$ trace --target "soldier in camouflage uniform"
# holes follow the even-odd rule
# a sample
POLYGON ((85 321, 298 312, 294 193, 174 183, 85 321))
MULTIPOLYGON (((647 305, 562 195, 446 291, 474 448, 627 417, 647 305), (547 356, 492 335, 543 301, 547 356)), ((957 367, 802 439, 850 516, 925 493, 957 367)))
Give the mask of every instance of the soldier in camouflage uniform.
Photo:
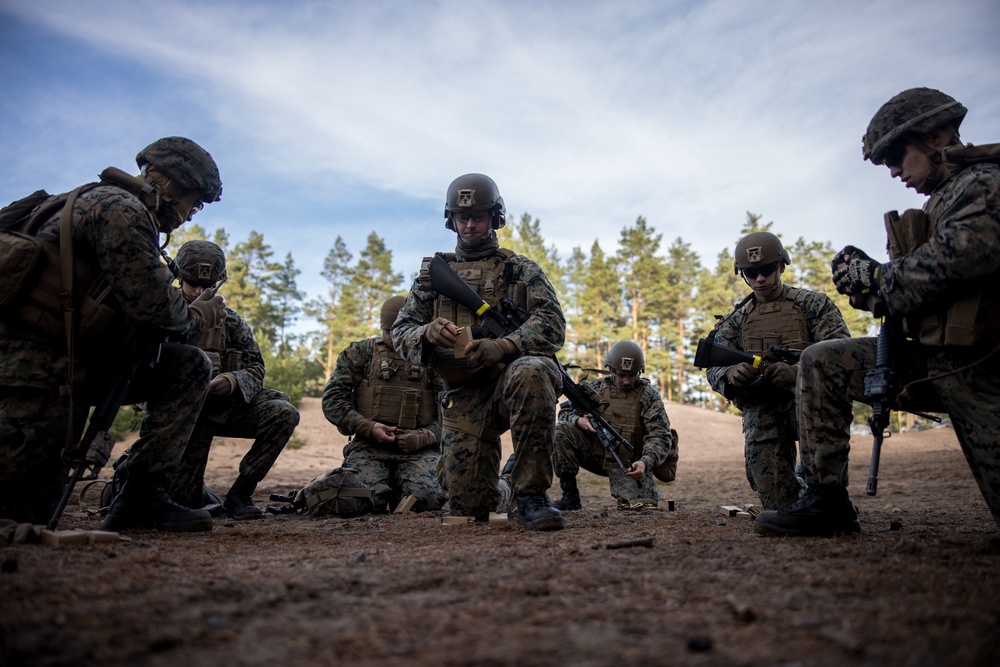
POLYGON ((657 508, 659 495, 654 476, 666 482, 674 480, 678 458, 676 440, 660 395, 647 379, 639 376, 644 370, 644 354, 635 342, 628 340, 614 343, 605 360, 605 366, 611 371, 609 375, 585 383, 608 406, 602 415, 634 448, 630 451, 623 446, 616 451, 629 470, 623 473, 614 458, 605 451, 587 414, 579 414, 569 401, 561 403, 555 437, 554 469, 564 496, 554 504, 559 510, 577 510, 582 508, 576 477, 581 467, 595 474, 608 477, 612 496, 617 499, 619 509, 657 508))
MULTIPOLYGON (((721 319, 714 332, 714 342, 756 355, 768 352, 773 345, 785 345, 794 350, 801 350, 816 342, 849 337, 849 331, 838 308, 824 293, 782 285, 781 275, 792 260, 778 237, 770 232, 754 232, 742 238, 735 248, 735 270, 753 290, 731 313, 721 319)), ((768 364, 761 373, 748 362, 708 368, 707 377, 712 387, 742 411, 747 479, 766 510, 794 502, 802 489, 795 472, 798 434, 794 389, 799 365, 778 361, 768 364)))
MULTIPOLYGON (((895 352, 895 384, 902 388, 898 407, 948 412, 963 451, 994 519, 1000 524, 1000 451, 996 442, 1000 428, 1000 357, 996 353, 1000 339, 1000 166, 973 158, 982 150, 960 144, 958 128, 968 110, 953 98, 931 88, 914 88, 894 96, 875 113, 863 138, 863 157, 877 165, 884 164, 904 185, 930 197, 922 210, 906 211, 901 218, 886 215, 890 261, 880 264, 855 247, 847 246, 834 257, 834 282, 841 293, 851 295, 851 305, 881 313, 906 335, 895 352)), ((828 535, 861 531, 856 510, 847 493, 849 437, 852 401, 864 399, 864 374, 875 365, 876 338, 815 344, 802 356, 799 388, 801 448, 808 489, 798 501, 779 510, 761 513, 754 524, 758 534, 828 535)))
MULTIPOLYGON (((136 178, 114 168, 103 171, 101 183, 82 192, 75 201, 70 229, 73 241, 74 266, 91 280, 75 281, 75 301, 78 311, 73 368, 71 373, 64 331, 43 333, 5 311, 0 320, 0 516, 44 524, 58 501, 62 479, 61 449, 68 439, 78 442, 90 407, 99 401, 115 377, 138 365, 125 402, 146 402, 147 409, 130 463, 131 477, 114 498, 104 524, 109 531, 141 527, 171 530, 211 530, 210 513, 178 505, 164 490, 165 478, 180 458, 209 386, 210 361, 199 348, 177 342, 220 318, 224 304, 221 297, 187 305, 159 251, 159 235, 176 229, 207 203, 219 200, 222 188, 216 163, 204 149, 186 138, 168 137, 149 144, 136 157, 142 174, 136 178), (88 302, 104 315, 104 323, 85 317, 88 302), (63 385, 72 378, 72 402, 63 385)), ((60 243, 60 211, 41 226, 37 237, 57 248, 60 243)))
POLYGON ((338 357, 336 368, 325 388, 323 398, 323 413, 344 435, 355 436, 344 448, 344 467, 355 468, 361 481, 372 490, 375 509, 388 510, 409 494, 415 497, 414 511, 437 510, 445 503, 446 496, 438 480, 441 432, 437 397, 444 388, 440 377, 430 368, 411 364, 399 357, 393 348, 389 332, 405 300, 404 296, 393 296, 384 302, 380 311, 381 337, 352 342, 338 357))
MULTIPOLYGON (((264 387, 265 369, 260 350, 250 328, 235 311, 227 307, 223 318, 211 329, 200 332, 195 342, 212 360, 212 380, 209 386, 208 395, 179 465, 171 477, 168 489, 175 500, 191 506, 200 506, 207 501, 204 475, 212 442, 215 437, 253 438, 253 444, 240 462, 239 474, 223 500, 222 507, 234 519, 258 519, 263 513, 253 502, 252 495, 257 485, 267 474, 291 437, 299 421, 299 414, 286 393, 264 387)), ((226 277, 226 259, 222 248, 208 241, 198 240, 185 243, 178 251, 175 260, 184 297, 191 304, 206 290, 214 290, 226 277)))
POLYGON ((562 346, 565 334, 565 319, 551 283, 535 262, 500 247, 495 230, 506 224, 505 206, 494 181, 483 174, 467 174, 454 180, 446 192, 445 227, 458 233, 455 253, 442 255, 449 265, 492 307, 500 308, 499 300, 506 295, 529 315, 514 333, 499 339, 481 337, 478 315, 434 291, 422 273, 415 282, 391 332, 398 354, 411 363, 436 367, 448 387, 442 397, 442 484, 448 494, 452 514, 484 518, 500 504, 501 434, 510 428, 515 454, 509 471, 516 502, 517 521, 532 531, 563 529, 565 520, 546 495, 552 479, 551 460, 557 399, 562 383, 555 361, 551 358, 562 346), (459 328, 474 339, 455 352, 459 328))

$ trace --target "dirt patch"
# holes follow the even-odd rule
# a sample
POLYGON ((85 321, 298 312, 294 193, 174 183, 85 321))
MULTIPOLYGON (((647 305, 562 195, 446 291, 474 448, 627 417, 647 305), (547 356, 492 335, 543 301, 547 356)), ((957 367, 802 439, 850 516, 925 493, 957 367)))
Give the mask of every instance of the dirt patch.
MULTIPOLYGON (((747 519, 725 517, 719 507, 757 502, 744 477, 740 418, 668 403, 669 415, 682 440, 677 481, 661 487, 661 498, 674 500, 676 511, 616 512, 604 479, 582 474, 583 511, 569 513, 565 531, 535 534, 512 525, 442 526, 439 513, 371 516, 348 520, 266 515, 262 521, 235 523, 220 519, 211 533, 183 535, 139 531, 112 545, 81 547, 8 546, 0 550, 0 665, 329 665, 334 664, 411 665, 996 665, 1000 659, 1000 534, 977 490, 952 431, 946 429, 897 435, 885 442, 878 496, 864 496, 870 437, 855 436, 852 487, 865 529, 861 535, 831 539, 756 538, 747 519)), ((323 419, 317 399, 305 399, 296 438, 303 446, 285 451, 256 495, 259 504, 339 465, 345 438, 323 419)), ((214 446, 207 479, 214 490, 226 491, 249 442, 223 439, 214 446)), ((99 521, 70 506, 60 528, 99 528, 99 521)))

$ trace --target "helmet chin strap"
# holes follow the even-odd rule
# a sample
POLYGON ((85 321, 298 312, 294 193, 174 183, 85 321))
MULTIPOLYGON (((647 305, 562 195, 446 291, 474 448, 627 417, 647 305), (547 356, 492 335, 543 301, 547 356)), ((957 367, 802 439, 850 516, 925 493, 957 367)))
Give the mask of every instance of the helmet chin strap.
POLYGON ((923 139, 924 135, 911 136, 909 141, 931 161, 931 168, 925 178, 916 189, 922 194, 929 195, 943 182, 949 177, 950 173, 944 159, 944 149, 955 144, 961 145, 957 131, 946 145, 939 148, 933 147, 923 139))

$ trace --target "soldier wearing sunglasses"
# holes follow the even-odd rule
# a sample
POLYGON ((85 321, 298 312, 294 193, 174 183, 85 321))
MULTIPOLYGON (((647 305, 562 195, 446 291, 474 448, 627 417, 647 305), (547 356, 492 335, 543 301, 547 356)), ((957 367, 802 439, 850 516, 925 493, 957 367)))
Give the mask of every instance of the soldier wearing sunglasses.
MULTIPOLYGON (((716 343, 757 355, 765 354, 774 345, 784 345, 798 351, 817 341, 849 337, 849 331, 838 308, 825 294, 784 285, 781 277, 791 259, 778 237, 770 232, 754 232, 742 238, 736 245, 734 268, 752 290, 731 312, 720 320, 713 334, 716 343)), ((795 473, 798 434, 794 392, 799 365, 774 361, 760 370, 747 363, 708 368, 707 377, 712 387, 742 411, 747 479, 766 510, 795 501, 802 487, 795 473)))

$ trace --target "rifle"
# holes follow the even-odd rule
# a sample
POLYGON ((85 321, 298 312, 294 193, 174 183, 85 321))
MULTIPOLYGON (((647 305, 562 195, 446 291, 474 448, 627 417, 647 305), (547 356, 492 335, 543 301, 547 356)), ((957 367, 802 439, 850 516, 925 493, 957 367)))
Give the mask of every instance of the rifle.
POLYGON ((755 369, 760 370, 773 363, 778 362, 793 364, 799 361, 802 351, 789 348, 787 345, 774 345, 770 347, 768 353, 756 355, 714 342, 711 338, 704 338, 699 341, 695 356, 694 365, 699 368, 709 368, 719 366, 729 366, 741 363, 750 363, 755 369))
MULTIPOLYGON (((709 368, 719 366, 730 366, 741 363, 749 363, 759 372, 772 363, 781 362, 792 364, 799 362, 802 351, 789 348, 787 345, 773 344, 765 354, 756 355, 714 342, 714 332, 708 337, 700 340, 697 347, 694 363, 697 368, 709 368)), ((770 383, 761 375, 743 389, 754 391, 771 387, 770 383)), ((727 388, 724 394, 727 399, 734 400, 734 395, 731 389, 727 388)))
POLYGON ((109 458, 115 442, 109 431, 120 408, 124 402, 139 364, 131 366, 113 380, 110 387, 92 413, 88 427, 83 436, 75 448, 65 456, 63 492, 47 524, 48 530, 55 530, 75 485, 81 481, 96 480, 109 458))
MULTIPOLYGON (((850 295, 851 305, 856 308, 869 311, 876 317, 883 318, 877 338, 875 366, 866 372, 864 380, 864 402, 871 406, 872 411, 867 421, 873 436, 872 451, 866 493, 870 496, 876 496, 881 447, 887 435, 892 405, 897 390, 894 371, 895 353, 899 338, 895 321, 888 316, 888 311, 884 301, 876 292, 867 289, 859 294, 850 295)), ((886 228, 892 240, 891 226, 900 219, 895 210, 884 215, 886 228)), ((911 410, 912 414, 937 422, 942 421, 939 417, 925 413, 911 410)), ((851 260, 851 253, 846 253, 842 262, 833 267, 835 271, 851 260)))
MULTIPOLYGON (((483 329, 494 338, 500 338, 515 332, 530 316, 504 295, 500 300, 503 312, 491 306, 476 293, 439 255, 435 255, 429 265, 429 273, 433 290, 468 308, 480 318, 483 329)), ((592 391, 573 381, 560 363, 554 359, 562 381, 562 394, 566 396, 578 412, 590 415, 589 419, 605 451, 612 456, 624 474, 629 470, 619 456, 617 449, 620 445, 632 452, 633 447, 601 414, 602 410, 592 391)))
POLYGON ((292 514, 297 512, 305 507, 305 502, 296 502, 298 491, 292 490, 286 494, 270 493, 269 499, 272 501, 288 503, 284 505, 270 505, 266 506, 266 512, 277 515, 284 514, 292 514))
MULTIPOLYGON (((884 439, 887 435, 892 404, 897 390, 894 371, 895 351, 899 339, 894 321, 887 317, 883 319, 877 339, 875 366, 867 371, 864 380, 864 400, 872 409, 868 421, 873 437, 873 444, 866 493, 870 496, 875 496, 877 492, 878 474, 881 447, 884 439)), ((910 410, 912 414, 937 422, 942 421, 939 417, 921 412, 910 410)))

